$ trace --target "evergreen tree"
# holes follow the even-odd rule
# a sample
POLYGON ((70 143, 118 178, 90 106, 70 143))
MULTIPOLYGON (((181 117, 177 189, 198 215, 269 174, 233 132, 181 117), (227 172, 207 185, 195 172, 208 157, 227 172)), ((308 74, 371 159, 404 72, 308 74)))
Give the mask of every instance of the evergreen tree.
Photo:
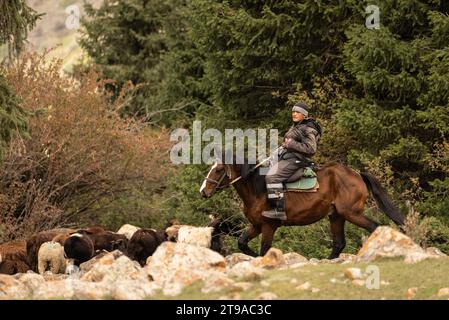
POLYGON ((85 5, 87 18, 82 21, 84 29, 80 44, 88 53, 95 63, 101 67, 105 77, 116 81, 116 86, 110 86, 116 97, 125 83, 129 81, 136 85, 141 85, 136 91, 131 104, 127 105, 124 111, 129 114, 140 116, 145 116, 154 109, 152 98, 156 93, 161 78, 156 67, 160 62, 161 58, 167 49, 166 40, 166 34, 162 24, 171 8, 166 1, 152 0, 123 0, 115 1, 105 0, 100 8, 96 9, 90 4, 85 5))
MULTIPOLYGON (((323 0, 217 0, 165 0, 146 7, 142 5, 153 1, 127 1, 141 10, 131 15, 124 1, 116 1, 114 9, 109 9, 102 15, 100 10, 91 15, 92 21, 86 24, 84 45, 96 62, 101 64, 107 75, 123 83, 127 80, 147 84, 145 91, 138 94, 131 110, 150 116, 149 120, 162 120, 164 124, 173 124, 177 118, 171 114, 158 117, 165 110, 172 109, 184 116, 195 117, 216 128, 247 127, 273 127, 281 129, 288 127, 290 110, 287 106, 300 99, 310 103, 312 114, 325 125, 319 157, 320 162, 337 159, 359 169, 366 168, 380 177, 402 197, 421 203, 426 214, 439 216, 436 225, 446 226, 449 203, 443 199, 449 196, 448 162, 449 102, 449 2, 441 0, 386 0, 377 2, 354 0, 341 1, 323 0), (380 11, 380 29, 368 29, 365 25, 367 5, 378 4, 380 11), (141 35, 152 50, 144 45, 132 46, 133 35, 122 29, 132 28, 138 20, 146 31, 141 35), (152 62, 144 64, 145 58, 152 62)), ((181 214, 198 212, 199 195, 186 190, 196 190, 206 167, 181 168, 179 177, 174 178, 169 192, 179 195, 169 206, 181 214)), ((213 200, 213 208, 228 212, 231 205, 222 205, 236 200, 228 193, 223 200, 213 200)))
POLYGON ((369 30, 361 26, 354 26, 346 32, 348 39, 343 48, 345 70, 349 79, 353 81, 351 89, 353 97, 344 100, 335 114, 338 123, 349 130, 358 140, 358 147, 352 150, 349 157, 350 163, 356 166, 361 166, 374 159, 378 162, 389 166, 394 174, 395 189, 400 192, 413 188, 413 181, 418 181, 418 185, 425 190, 431 190, 431 181, 436 178, 443 179, 447 176, 447 172, 431 166, 429 160, 441 145, 447 140, 449 119, 449 78, 447 73, 449 64, 449 37, 449 7, 446 1, 404 1, 403 6, 394 1, 384 1, 380 4, 381 18, 381 30, 369 30))
POLYGON ((7 43, 9 50, 11 56, 20 52, 27 37, 28 30, 30 30, 34 27, 37 20, 42 15, 36 13, 32 8, 27 5, 25 0, 4 0, 0 2, 0 45, 7 43))
POLYGON ((279 113, 284 110, 289 95, 294 94, 298 86, 311 90, 313 78, 328 75, 340 68, 342 57, 338 54, 343 44, 345 28, 355 19, 361 16, 355 1, 347 3, 321 0, 317 1, 215 1, 200 0, 189 2, 193 16, 192 37, 206 56, 206 81, 211 86, 214 106, 223 109, 228 119, 241 119, 256 124, 279 113))
MULTIPOLYGON (((20 53, 27 36, 27 32, 35 26, 36 21, 40 16, 22 0, 8 0, 0 2, 0 45, 7 43, 10 58, 20 53)), ((4 153, 7 144, 16 132, 25 136, 27 135, 27 125, 26 112, 20 105, 19 99, 15 96, 7 82, 2 69, 0 69, 0 159, 4 153)))

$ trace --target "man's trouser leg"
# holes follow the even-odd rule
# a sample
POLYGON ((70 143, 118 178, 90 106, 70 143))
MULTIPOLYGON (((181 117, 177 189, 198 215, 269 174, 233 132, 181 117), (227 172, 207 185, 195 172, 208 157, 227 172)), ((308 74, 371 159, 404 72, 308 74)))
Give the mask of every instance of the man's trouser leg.
POLYGON ((300 168, 300 165, 296 163, 296 159, 292 158, 294 159, 281 160, 274 165, 268 172, 266 178, 268 196, 268 200, 273 209, 269 211, 264 211, 262 214, 263 216, 275 219, 286 220, 287 218, 285 211, 284 204, 284 195, 283 182, 287 180, 300 168))

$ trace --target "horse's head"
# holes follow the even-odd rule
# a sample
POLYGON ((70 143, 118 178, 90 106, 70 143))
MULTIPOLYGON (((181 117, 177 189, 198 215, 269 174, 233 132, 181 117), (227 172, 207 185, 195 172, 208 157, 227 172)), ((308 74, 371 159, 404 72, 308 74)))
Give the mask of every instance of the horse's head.
POLYGON ((200 192, 203 197, 209 198, 218 190, 220 190, 228 186, 232 180, 233 176, 233 171, 231 166, 222 163, 221 164, 219 160, 215 161, 206 177, 201 185, 200 192))

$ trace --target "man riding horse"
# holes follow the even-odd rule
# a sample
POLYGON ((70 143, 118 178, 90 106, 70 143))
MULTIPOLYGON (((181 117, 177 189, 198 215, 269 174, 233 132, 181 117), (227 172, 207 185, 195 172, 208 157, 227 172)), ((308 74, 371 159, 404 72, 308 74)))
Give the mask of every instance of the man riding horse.
POLYGON ((344 229, 346 220, 372 233, 380 224, 365 215, 365 207, 370 191, 380 210, 399 226, 404 226, 405 216, 394 203, 388 193, 377 178, 367 172, 358 172, 340 163, 335 162, 327 163, 315 171, 319 188, 312 192, 285 192, 285 209, 278 204, 278 200, 284 200, 282 182, 297 178, 289 177, 303 166, 311 166, 307 158, 315 153, 321 133, 319 125, 311 119, 307 119, 308 112, 306 104, 298 104, 293 108, 292 118, 295 123, 285 136, 283 149, 280 160, 267 177, 261 174, 260 167, 249 163, 248 159, 242 162, 236 160, 231 163, 227 163, 222 158, 215 161, 204 180, 199 191, 204 198, 211 198, 216 192, 232 186, 243 201, 243 212, 248 221, 248 226, 241 234, 238 241, 238 247, 245 254, 255 256, 256 254, 247 244, 262 233, 260 251, 260 255, 264 256, 271 246, 277 229, 282 226, 295 226, 310 225, 328 216, 332 238, 332 250, 328 259, 337 258, 346 246, 344 229), (276 201, 275 214, 270 214, 270 205, 267 201, 268 195, 277 193, 280 195, 276 197, 270 196, 271 202, 276 201), (275 184, 277 188, 275 193, 272 188, 266 189, 267 182, 269 186, 275 184))
POLYGON ((265 211, 261 215, 274 219, 286 220, 287 218, 284 207, 284 188, 283 184, 295 173, 301 168, 309 166, 311 162, 308 158, 312 156, 316 153, 319 140, 321 136, 321 126, 313 119, 308 117, 308 111, 309 107, 304 103, 301 102, 294 105, 292 109, 292 115, 293 125, 285 134, 283 143, 279 153, 279 161, 267 172, 266 181, 268 196, 268 200, 273 210, 265 211))

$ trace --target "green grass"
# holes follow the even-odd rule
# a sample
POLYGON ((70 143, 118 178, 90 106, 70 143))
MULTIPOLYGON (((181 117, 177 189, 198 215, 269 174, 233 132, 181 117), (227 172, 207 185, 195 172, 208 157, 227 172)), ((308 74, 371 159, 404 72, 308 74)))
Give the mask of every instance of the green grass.
POLYGON ((377 300, 382 299, 394 300, 401 299, 407 299, 406 293, 409 288, 417 287, 416 295, 412 299, 448 299, 449 297, 437 297, 439 288, 449 287, 449 259, 436 259, 428 260, 415 264, 406 264, 401 260, 389 260, 375 261, 371 264, 379 267, 381 281, 390 283, 386 285, 381 285, 379 289, 368 289, 364 286, 355 285, 343 275, 344 270, 350 267, 356 267, 364 271, 369 264, 328 264, 310 265, 295 269, 266 271, 261 280, 250 282, 254 285, 247 291, 233 292, 229 290, 213 293, 201 293, 202 283, 196 283, 184 289, 181 295, 174 297, 165 297, 160 293, 150 299, 157 299, 213 300, 225 296, 229 298, 238 294, 240 299, 255 299, 260 293, 269 291, 276 294, 279 299, 339 299, 373 299, 377 300), (306 290, 300 290, 295 288, 307 281, 311 284, 310 289, 306 290), (312 288, 319 288, 319 292, 312 292, 312 288), (262 287, 261 282, 270 284, 262 287), (331 283, 331 279, 335 279, 335 283, 331 283))

